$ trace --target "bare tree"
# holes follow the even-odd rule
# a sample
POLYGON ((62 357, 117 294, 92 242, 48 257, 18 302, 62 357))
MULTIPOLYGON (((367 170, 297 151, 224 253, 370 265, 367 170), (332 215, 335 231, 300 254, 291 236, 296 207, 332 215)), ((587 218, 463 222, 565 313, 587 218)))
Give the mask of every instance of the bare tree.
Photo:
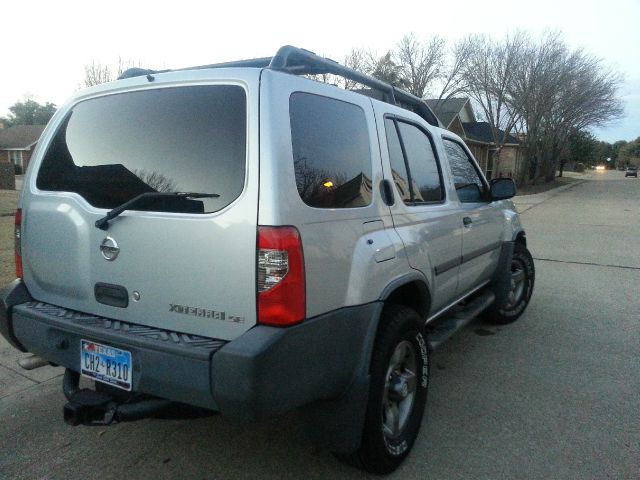
POLYGON ((439 95, 437 96, 438 100, 446 99, 465 92, 467 86, 466 79, 463 73, 464 66, 469 62, 469 58, 473 51, 473 42, 467 37, 457 42, 448 52, 448 58, 445 62, 442 75, 439 95))
POLYGON ((401 72, 402 68, 394 60, 393 52, 391 50, 379 57, 375 52, 367 51, 365 55, 365 72, 372 76, 393 86, 401 88, 405 87, 404 79, 401 72))
POLYGON ((85 65, 85 76, 83 84, 84 87, 89 87, 112 81, 113 79, 113 75, 109 67, 98 62, 92 61, 90 65, 85 65))
POLYGON ((395 51, 396 62, 399 66, 400 74, 403 84, 408 91, 419 98, 423 98, 429 85, 441 77, 445 66, 446 42, 442 37, 434 36, 428 41, 420 42, 412 32, 402 38, 395 51))
MULTIPOLYGON (((354 70, 364 73, 368 73, 367 64, 367 52, 360 48, 353 48, 347 55, 345 58, 344 65, 354 70)), ((358 82, 348 79, 342 79, 342 87, 347 90, 353 90, 360 87, 359 86, 358 82)))
POLYGON ((538 44, 530 43, 526 48, 525 61, 521 62, 514 76, 511 95, 513 103, 520 110, 521 118, 519 128, 526 132, 525 141, 534 181, 539 178, 549 181, 553 179, 563 150, 572 131, 581 130, 603 125, 623 115, 623 109, 618 94, 622 81, 620 74, 605 65, 601 59, 588 54, 583 50, 570 50, 559 32, 546 32, 538 44))
POLYGON ((163 192, 168 193, 177 191, 178 189, 176 182, 172 179, 157 171, 150 171, 142 169, 137 169, 132 172, 151 188, 158 192, 163 192))
MULTIPOLYGON (((85 77, 83 83, 83 87, 89 87, 112 81, 116 79, 127 69, 136 66, 136 62, 129 60, 124 60, 120 57, 118 57, 117 65, 113 68, 107 65, 94 61, 84 67, 85 71, 85 77)), ((141 62, 137 62, 137 66, 139 66, 141 62)))
MULTIPOLYGON (((516 172, 519 182, 526 182, 526 177, 552 179, 570 133, 603 125, 623 115, 623 109, 618 94, 622 80, 619 74, 605 65, 602 60, 581 50, 570 50, 559 31, 548 31, 536 42, 527 33, 518 31, 499 40, 484 35, 470 35, 457 42, 451 49, 446 50, 444 41, 437 36, 425 43, 420 43, 413 34, 406 35, 394 50, 380 56, 374 52, 362 49, 353 49, 344 61, 346 65, 399 87, 407 89, 416 96, 424 97, 428 90, 439 91, 438 100, 462 94, 471 98, 481 117, 489 123, 496 149, 493 155, 494 168, 499 169, 500 152, 512 133, 518 134, 525 151, 525 168, 516 172)), ((357 83, 349 80, 334 80, 347 89, 357 88, 357 83)))
POLYGON ((496 148, 493 153, 494 170, 499 170, 500 153, 516 124, 521 113, 520 104, 524 97, 510 97, 511 88, 514 76, 523 58, 527 37, 523 32, 518 32, 513 35, 509 35, 502 41, 497 42, 487 36, 477 35, 469 36, 466 41, 469 49, 466 61, 461 67, 465 82, 465 91, 475 102, 480 109, 482 117, 490 124, 494 144, 496 148))

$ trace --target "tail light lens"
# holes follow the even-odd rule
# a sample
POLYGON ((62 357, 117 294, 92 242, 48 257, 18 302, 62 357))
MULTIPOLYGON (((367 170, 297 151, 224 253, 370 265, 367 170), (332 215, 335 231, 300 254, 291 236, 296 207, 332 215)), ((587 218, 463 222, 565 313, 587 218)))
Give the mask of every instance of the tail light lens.
POLYGON ((293 227, 266 227, 260 226, 258 231, 257 267, 258 271, 257 286, 258 323, 267 325, 280 326, 287 326, 303 321, 305 314, 306 303, 304 263, 301 240, 297 229, 293 227))
POLYGON ((21 279, 23 278, 23 271, 21 250, 22 222, 22 209, 17 209, 15 216, 14 243, 15 247, 15 256, 16 276, 21 279))

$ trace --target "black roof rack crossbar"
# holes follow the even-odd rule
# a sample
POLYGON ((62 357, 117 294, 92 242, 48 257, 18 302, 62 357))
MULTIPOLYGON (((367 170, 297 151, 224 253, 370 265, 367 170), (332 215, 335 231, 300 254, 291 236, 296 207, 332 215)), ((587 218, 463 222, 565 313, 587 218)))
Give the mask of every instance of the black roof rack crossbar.
POLYGON ((280 48, 274 57, 268 57, 235 61, 170 70, 155 71, 137 68, 132 68, 125 71, 119 78, 120 79, 171 71, 178 71, 217 68, 249 67, 256 68, 265 68, 297 75, 332 74, 351 80, 382 93, 385 102, 403 107, 413 111, 433 126, 441 126, 440 122, 424 100, 390 84, 340 64, 333 60, 319 56, 307 50, 288 45, 280 48))

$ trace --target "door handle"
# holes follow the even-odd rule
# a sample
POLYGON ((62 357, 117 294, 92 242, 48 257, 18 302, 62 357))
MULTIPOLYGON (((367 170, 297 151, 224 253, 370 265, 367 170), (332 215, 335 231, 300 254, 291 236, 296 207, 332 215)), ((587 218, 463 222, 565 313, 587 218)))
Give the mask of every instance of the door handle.
POLYGON ((473 223, 471 218, 469 217, 464 217, 463 219, 463 223, 465 227, 470 227, 472 223, 473 223))

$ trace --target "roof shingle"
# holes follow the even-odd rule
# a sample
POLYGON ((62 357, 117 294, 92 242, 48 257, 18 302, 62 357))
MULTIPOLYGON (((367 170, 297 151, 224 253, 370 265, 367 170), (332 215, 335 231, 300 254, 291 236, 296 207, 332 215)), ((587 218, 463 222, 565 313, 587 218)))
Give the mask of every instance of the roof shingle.
POLYGON ((13 125, 15 126, 0 130, 0 149, 25 149, 36 142, 37 142, 45 127, 45 125, 13 125))
POLYGON ((465 97, 461 98, 435 99, 425 99, 426 102, 443 124, 445 128, 449 126, 452 121, 460 112, 469 100, 465 97))
MULTIPOLYGON (((463 127, 465 132, 465 136, 469 139, 494 144, 494 141, 490 124, 487 122, 464 122, 463 127)), ((519 145, 519 141, 511 135, 508 135, 504 143, 505 144, 519 145)), ((499 139, 501 139, 505 132, 499 129, 498 131, 499 139)))

